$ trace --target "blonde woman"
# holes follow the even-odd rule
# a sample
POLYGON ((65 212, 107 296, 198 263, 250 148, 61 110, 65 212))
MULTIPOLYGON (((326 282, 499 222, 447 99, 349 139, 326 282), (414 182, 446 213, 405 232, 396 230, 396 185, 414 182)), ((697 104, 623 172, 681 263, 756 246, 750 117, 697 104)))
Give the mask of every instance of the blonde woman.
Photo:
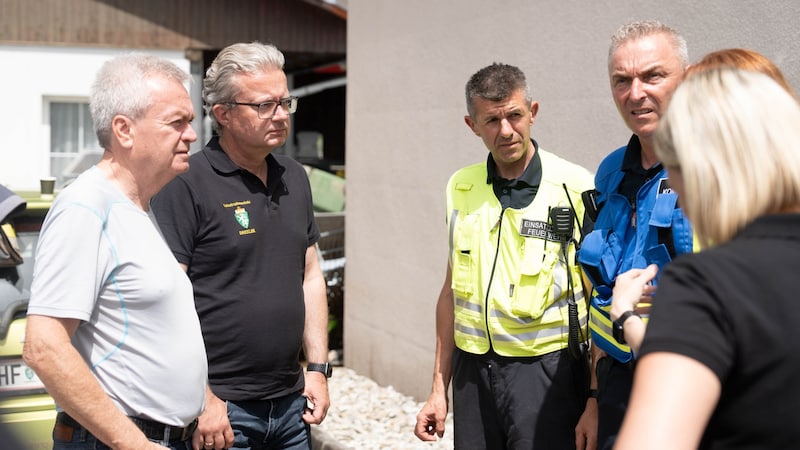
MULTIPOLYGON (((753 50, 738 48, 729 48, 708 53, 698 62, 690 66, 686 72, 687 77, 697 73, 715 69, 726 68, 742 69, 762 73, 769 76, 788 92, 794 96, 793 90, 786 80, 780 69, 767 57, 753 50)), ((638 312, 647 311, 646 305, 650 303, 652 294, 656 291, 655 286, 647 286, 638 304, 631 303, 632 296, 615 297, 610 312, 611 320, 616 321, 624 314, 630 310, 636 313, 629 313, 622 329, 625 340, 634 353, 638 354, 645 332, 646 326, 638 312)), ((643 276, 654 277, 657 272, 657 266, 652 265, 644 271, 638 270, 618 275, 618 290, 630 288, 626 280, 643 276)), ((634 281, 630 287, 636 292, 637 285, 634 281)), ((699 250, 696 245, 695 251, 699 250)))
MULTIPOLYGON (((678 88, 656 134, 656 152, 668 170, 672 187, 677 190, 704 251, 680 257, 663 271, 637 366, 631 402, 617 444, 616 449, 761 448, 796 448, 797 406, 800 402, 800 355, 795 346, 800 337, 800 306, 793 284, 800 259, 800 106, 789 93, 766 74, 730 69, 714 69, 693 74, 678 88)), ((656 271, 647 268, 630 274, 614 292, 615 299, 623 297, 632 305, 652 291, 648 284, 656 271)))

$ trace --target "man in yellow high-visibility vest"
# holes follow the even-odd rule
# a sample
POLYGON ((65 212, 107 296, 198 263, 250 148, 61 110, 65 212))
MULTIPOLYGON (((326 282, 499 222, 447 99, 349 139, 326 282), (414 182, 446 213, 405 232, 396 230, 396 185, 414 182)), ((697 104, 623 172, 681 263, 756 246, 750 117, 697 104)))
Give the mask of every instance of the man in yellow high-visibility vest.
POLYGON ((447 391, 452 379, 455 449, 575 449, 574 430, 588 396, 588 362, 581 354, 589 336, 585 329, 587 314, 575 252, 580 227, 575 225, 585 212, 580 193, 593 187, 589 171, 539 148, 530 131, 538 111, 538 103, 533 100, 524 74, 518 67, 495 63, 476 72, 466 85, 467 111, 464 121, 489 151, 486 161, 458 170, 447 185, 447 220, 450 233, 450 250, 445 278, 436 308, 437 340, 432 392, 417 417, 415 433, 423 441, 432 441, 443 435, 448 405, 447 391))

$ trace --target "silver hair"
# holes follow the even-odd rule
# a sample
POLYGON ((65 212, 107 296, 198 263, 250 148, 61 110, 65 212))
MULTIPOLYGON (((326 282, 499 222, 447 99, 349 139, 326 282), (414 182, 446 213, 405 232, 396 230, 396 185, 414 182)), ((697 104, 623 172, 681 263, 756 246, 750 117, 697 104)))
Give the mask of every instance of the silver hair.
POLYGON ((285 62, 285 56, 274 45, 257 42, 232 44, 220 51, 208 69, 203 84, 203 97, 205 111, 211 120, 212 126, 217 132, 221 132, 221 127, 212 111, 213 105, 231 102, 239 93, 239 89, 234 80, 237 75, 248 74, 266 70, 283 70, 285 62))
POLYGON ((110 149, 113 118, 117 115, 123 115, 135 119, 142 117, 151 105, 151 94, 147 79, 154 77, 162 77, 179 82, 185 86, 192 80, 189 74, 170 61, 155 56, 138 53, 131 53, 116 57, 104 63, 97 75, 91 89, 89 107, 99 144, 105 149, 110 149))
POLYGON ((689 63, 689 58, 687 44, 683 36, 674 29, 656 20, 644 20, 631 22, 621 26, 611 37, 611 42, 608 53, 608 63, 610 67, 614 54, 621 45, 629 41, 659 34, 665 34, 672 41, 674 49, 683 67, 688 67, 689 63))

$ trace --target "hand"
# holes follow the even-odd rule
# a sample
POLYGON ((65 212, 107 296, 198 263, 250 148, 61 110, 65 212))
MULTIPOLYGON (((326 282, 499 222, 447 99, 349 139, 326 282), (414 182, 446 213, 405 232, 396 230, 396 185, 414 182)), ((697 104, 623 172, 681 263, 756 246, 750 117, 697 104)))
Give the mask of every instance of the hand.
POLYGON ((313 406, 313 409, 307 408, 303 415, 303 420, 309 424, 321 424, 326 417, 330 404, 329 394, 327 384, 327 379, 323 373, 313 372, 306 372, 305 381, 305 386, 303 394, 313 406))
POLYGON ((198 420, 198 427, 195 431, 192 438, 192 446, 193 450, 219 450, 226 449, 233 446, 234 440, 234 434, 227 415, 227 407, 226 402, 220 399, 208 390, 207 391, 205 408, 198 420), (211 445, 206 445, 206 443, 211 443, 211 445))
POLYGON ((588 398, 586 407, 578 422, 575 429, 576 441, 576 450, 596 450, 597 445, 598 425, 598 410, 596 398, 588 398))
POLYGON ((637 312, 649 312, 649 305, 652 301, 652 295, 656 292, 656 287, 650 284, 658 272, 658 265, 652 264, 644 269, 632 269, 622 274, 617 277, 613 291, 613 297, 610 315, 612 320, 616 320, 620 315, 629 310, 637 310, 637 312), (636 308, 637 303, 644 303, 643 308, 636 308))
POLYGON ((436 441, 437 437, 442 438, 445 431, 445 423, 448 407, 448 401, 446 395, 431 393, 426 403, 418 414, 414 433, 421 441, 436 441))

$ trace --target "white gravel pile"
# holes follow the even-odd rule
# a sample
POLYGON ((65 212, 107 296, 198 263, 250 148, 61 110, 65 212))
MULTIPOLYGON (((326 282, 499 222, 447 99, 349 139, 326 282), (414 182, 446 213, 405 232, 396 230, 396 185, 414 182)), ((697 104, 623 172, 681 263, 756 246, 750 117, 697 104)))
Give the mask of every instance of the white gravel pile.
POLYGON ((336 442, 338 449, 350 448, 355 450, 368 449, 390 449, 394 450, 417 449, 423 450, 436 449, 453 449, 452 432, 453 428, 452 416, 448 414, 445 437, 435 442, 428 443, 420 441, 413 433, 416 416, 423 404, 410 397, 396 391, 391 386, 383 387, 367 377, 360 376, 354 371, 345 367, 335 367, 333 375, 328 384, 332 404, 325 420, 318 428, 329 442, 332 438, 336 442))

